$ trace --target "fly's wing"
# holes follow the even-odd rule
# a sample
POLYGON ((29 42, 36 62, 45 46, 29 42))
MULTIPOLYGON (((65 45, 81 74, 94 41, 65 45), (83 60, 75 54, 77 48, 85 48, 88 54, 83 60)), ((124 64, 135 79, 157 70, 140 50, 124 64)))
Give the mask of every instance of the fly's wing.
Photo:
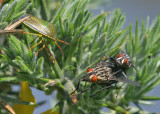
POLYGON ((93 66, 93 68, 98 67, 98 68, 111 67, 109 68, 114 67, 114 63, 109 61, 112 59, 108 56, 106 55, 105 55, 103 56, 102 56, 98 63, 93 66))
POLYGON ((126 76, 122 75, 114 76, 116 75, 110 75, 109 78, 109 80, 116 80, 117 81, 126 83, 131 84, 135 86, 141 86, 139 84, 133 81, 129 80, 126 76))

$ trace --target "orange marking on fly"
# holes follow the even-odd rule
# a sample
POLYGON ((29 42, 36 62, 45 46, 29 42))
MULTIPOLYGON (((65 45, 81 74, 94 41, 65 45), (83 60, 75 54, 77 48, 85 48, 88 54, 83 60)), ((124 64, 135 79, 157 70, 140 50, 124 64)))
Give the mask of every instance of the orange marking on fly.
POLYGON ((117 55, 117 58, 120 58, 125 56, 121 53, 117 55))
POLYGON ((125 57, 122 62, 123 64, 127 64, 128 63, 128 59, 125 57))
POLYGON ((98 78, 97 75, 93 75, 92 79, 91 80, 92 82, 96 82, 98 78))
POLYGON ((92 68, 88 68, 87 71, 87 73, 93 72, 93 69, 92 68))

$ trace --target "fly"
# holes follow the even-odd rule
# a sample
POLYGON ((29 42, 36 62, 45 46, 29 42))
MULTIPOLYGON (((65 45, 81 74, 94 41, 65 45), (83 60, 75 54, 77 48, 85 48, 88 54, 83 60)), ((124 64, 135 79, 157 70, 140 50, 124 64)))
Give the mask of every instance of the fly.
POLYGON ((86 91, 92 88, 97 84, 101 86, 103 86, 103 88, 99 90, 98 91, 96 94, 101 91, 105 89, 111 88, 112 84, 117 84, 115 83, 121 82, 131 84, 135 86, 140 86, 139 84, 133 81, 129 80, 125 73, 127 69, 133 66, 131 62, 131 58, 126 54, 122 51, 121 52, 121 53, 116 56, 118 57, 113 58, 106 55, 102 56, 102 57, 98 63, 91 68, 89 68, 87 69, 87 73, 78 83, 76 90, 71 93, 71 94, 77 90, 78 90, 80 82, 81 81, 90 82, 93 84, 90 87, 80 92, 79 94, 81 94, 86 91), (103 58, 106 58, 104 61, 103 58))

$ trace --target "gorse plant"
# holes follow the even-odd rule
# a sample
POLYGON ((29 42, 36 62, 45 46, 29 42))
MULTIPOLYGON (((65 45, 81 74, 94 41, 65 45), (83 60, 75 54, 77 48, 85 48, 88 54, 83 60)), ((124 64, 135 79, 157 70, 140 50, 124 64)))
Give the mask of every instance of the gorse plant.
MULTIPOLYGON (((1 7, 0 16, 0 28, 4 29, 10 22, 18 20, 23 14, 28 13, 45 20, 53 24, 56 38, 62 40, 71 44, 71 46, 58 42, 64 53, 64 56, 54 42, 49 42, 47 45, 50 51, 55 57, 55 64, 52 63, 46 53, 45 49, 39 52, 38 57, 36 54, 38 49, 42 48, 42 45, 37 46, 29 51, 28 49, 39 41, 39 37, 35 42, 31 43, 35 38, 36 36, 27 34, 19 35, 0 35, 1 41, 0 46, 1 54, 0 61, 1 65, 0 70, 0 98, 9 103, 18 103, 32 105, 28 102, 24 102, 17 99, 12 100, 10 96, 16 96, 10 88, 12 84, 18 84, 23 81, 26 81, 31 86, 43 91, 48 95, 57 89, 57 105, 51 109, 54 111, 58 111, 60 113, 102 113, 101 107, 107 107, 110 112, 133 113, 143 113, 144 111, 140 106, 141 102, 146 103, 150 100, 159 100, 160 97, 156 96, 147 96, 147 93, 156 87, 160 82, 159 66, 160 40, 160 16, 157 16, 155 20, 151 26, 149 26, 149 18, 147 18, 145 22, 144 20, 139 28, 137 19, 136 22, 135 32, 132 32, 132 27, 130 24, 126 29, 121 29, 125 19, 125 15, 121 13, 121 9, 116 9, 111 12, 105 12, 95 17, 93 17, 86 7, 88 0, 67 0, 63 2, 54 9, 50 7, 55 3, 51 0, 12 0, 9 2, 6 1, 1 7), (126 84, 120 89, 111 88, 104 91, 99 92, 97 96, 91 98, 89 96, 101 87, 97 85, 96 88, 90 90, 81 95, 77 96, 77 104, 74 104, 71 99, 70 94, 76 87, 78 80, 82 78, 85 75, 87 68, 92 66, 105 54, 114 57, 119 50, 125 50, 129 56, 131 56, 133 64, 137 67, 137 71, 132 68, 127 72, 127 77, 139 83, 140 87, 136 87, 126 84), (136 108, 130 105, 130 103, 135 103, 136 108), (46 87, 46 83, 50 85, 46 87)), ((23 25, 22 27, 25 31, 34 32, 23 25)), ((84 83, 82 82, 80 86, 84 90, 84 83)), ((87 83, 86 87, 89 87, 90 83, 87 83)), ((121 86, 122 82, 117 84, 121 86)))

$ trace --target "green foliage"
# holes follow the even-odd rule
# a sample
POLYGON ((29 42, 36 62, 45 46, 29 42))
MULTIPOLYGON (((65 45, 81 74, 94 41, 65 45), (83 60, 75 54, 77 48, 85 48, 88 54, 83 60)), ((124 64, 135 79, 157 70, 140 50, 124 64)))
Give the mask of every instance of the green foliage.
POLYGON ((31 4, 29 4, 29 0, 22 0, 24 1, 18 0, 16 0, 12 1, 12 0, 7 4, 6 4, 1 8, 0 17, 0 28, 3 28, 9 24, 12 20, 16 19, 21 16, 21 15, 25 13, 25 12, 31 4))
MULTIPOLYGON (((8 25, 11 21, 16 20, 26 12, 28 13, 46 20, 53 24, 55 29, 56 37, 71 44, 71 46, 61 43, 59 44, 64 53, 64 57, 54 42, 49 42, 48 45, 49 49, 54 55, 56 59, 55 64, 50 61, 44 49, 40 52, 38 56, 36 54, 38 49, 42 48, 42 44, 30 50, 27 49, 36 44, 39 40, 38 38, 33 44, 31 43, 36 36, 26 34, 17 36, 10 35, 7 39, 2 41, 8 43, 0 44, 1 56, 0 60, 1 64, 0 71, 0 84, 17 84, 22 81, 27 81, 32 86, 43 91, 47 94, 52 93, 55 89, 58 91, 57 96, 57 104, 53 109, 55 112, 58 108, 60 113, 89 113, 93 112, 98 113, 102 113, 101 107, 106 107, 110 109, 110 112, 114 111, 124 113, 135 113, 134 107, 130 106, 131 102, 137 105, 137 112, 143 112, 139 105, 142 101, 147 103, 150 100, 159 100, 160 97, 154 96, 147 96, 147 93, 160 83, 159 67, 159 56, 160 50, 159 46, 160 36, 159 29, 160 31, 160 16, 157 16, 153 24, 149 27, 149 19, 142 21, 141 27, 138 26, 138 19, 136 22, 135 32, 132 33, 132 27, 131 25, 124 29, 122 27, 126 16, 122 14, 120 9, 116 9, 110 13, 108 12, 103 13, 95 17, 92 17, 90 12, 86 8, 87 0, 66 0, 61 4, 60 8, 55 8, 58 10, 48 9, 45 7, 55 3, 50 0, 15 0, 5 4, 2 6, 0 14, 0 27, 3 28, 8 25), (131 85, 125 84, 122 89, 118 89, 113 88, 100 92, 97 96, 90 98, 89 96, 96 92, 100 88, 97 84, 96 88, 92 89, 77 97, 78 101, 77 104, 73 104, 70 97, 70 93, 74 90, 77 84, 77 81, 85 75, 86 69, 92 66, 105 54, 112 56, 120 49, 125 51, 132 57, 133 63, 138 70, 137 72, 132 68, 127 72, 127 76, 132 80, 134 80, 140 84, 140 87, 135 87, 131 85), (55 80, 55 84, 50 84, 50 80, 55 80), (47 86, 46 87, 46 83, 51 85, 47 86)), ((11 95, 10 89, 5 90, 0 87, 0 91, 4 94, 11 95)), ((27 31, 31 29, 24 27, 22 28, 27 31)), ((83 82, 81 84, 82 89, 84 89, 83 82)), ((13 100, 5 100, 8 102, 13 100)), ((1 39, 5 37, 0 36, 1 39)), ((90 83, 86 85, 89 87, 90 83)), ((2 96, 0 92, 0 98, 2 96)), ((120 82, 119 86, 121 86, 120 82)))

